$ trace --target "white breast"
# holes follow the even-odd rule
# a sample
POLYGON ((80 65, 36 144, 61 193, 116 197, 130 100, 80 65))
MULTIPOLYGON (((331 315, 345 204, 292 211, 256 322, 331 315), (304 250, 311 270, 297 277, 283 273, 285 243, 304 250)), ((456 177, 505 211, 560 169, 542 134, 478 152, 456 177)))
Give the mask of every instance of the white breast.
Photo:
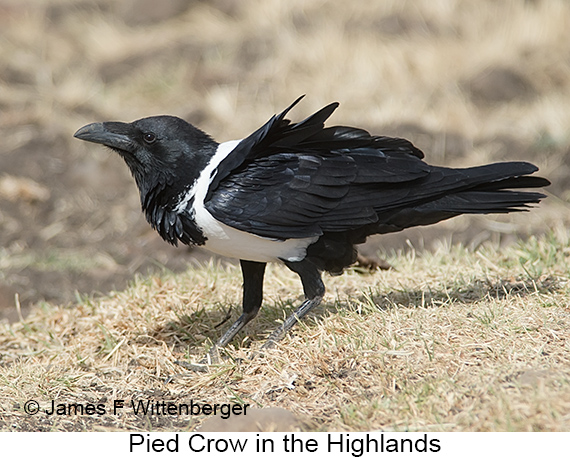
POLYGON ((208 250, 227 257, 263 262, 277 261, 283 259, 290 261, 301 261, 305 256, 307 247, 319 238, 315 237, 298 239, 280 240, 266 238, 235 229, 215 219, 204 206, 204 200, 207 194, 209 186, 215 175, 215 171, 220 162, 234 149, 241 140, 235 140, 220 144, 215 154, 200 175, 194 185, 181 200, 176 209, 180 211, 185 210, 187 204, 193 196, 194 200, 193 205, 195 222, 202 231, 207 240, 204 246, 208 250))

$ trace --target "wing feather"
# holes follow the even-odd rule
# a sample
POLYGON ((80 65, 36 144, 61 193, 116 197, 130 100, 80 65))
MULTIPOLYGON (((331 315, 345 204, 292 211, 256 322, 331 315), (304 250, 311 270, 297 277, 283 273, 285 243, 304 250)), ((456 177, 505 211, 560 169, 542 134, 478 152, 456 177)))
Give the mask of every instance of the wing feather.
POLYGON ((299 123, 292 123, 284 117, 300 98, 282 112, 274 116, 263 126, 241 142, 219 165, 204 202, 206 209, 218 220, 232 227, 262 236, 279 239, 312 237, 325 233, 358 230, 362 233, 376 233, 400 230, 408 226, 432 223, 462 212, 499 212, 503 208, 525 207, 523 203, 536 201, 541 194, 523 193, 507 194, 496 192, 507 187, 541 187, 548 181, 525 176, 537 170, 533 165, 522 162, 494 164, 466 169, 453 169, 430 166, 422 161, 424 154, 407 140, 371 135, 365 130, 342 126, 324 128, 324 123, 337 107, 338 103, 328 105, 299 123), (460 194, 464 196, 453 197, 447 194, 460 194))

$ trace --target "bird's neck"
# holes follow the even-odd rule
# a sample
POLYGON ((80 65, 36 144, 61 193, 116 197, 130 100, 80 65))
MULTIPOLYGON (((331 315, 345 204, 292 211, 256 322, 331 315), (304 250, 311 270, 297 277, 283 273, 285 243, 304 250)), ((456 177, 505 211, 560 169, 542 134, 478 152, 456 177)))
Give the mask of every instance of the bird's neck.
POLYGON ((141 192, 141 206, 148 222, 159 234, 163 239, 171 244, 176 245, 180 242, 187 245, 203 245, 206 239, 201 231, 196 224, 194 218, 192 210, 193 199, 190 188, 174 190, 172 186, 165 185, 158 183, 154 187, 147 189, 145 193, 141 192), (184 197, 184 205, 181 207, 181 201, 184 197))

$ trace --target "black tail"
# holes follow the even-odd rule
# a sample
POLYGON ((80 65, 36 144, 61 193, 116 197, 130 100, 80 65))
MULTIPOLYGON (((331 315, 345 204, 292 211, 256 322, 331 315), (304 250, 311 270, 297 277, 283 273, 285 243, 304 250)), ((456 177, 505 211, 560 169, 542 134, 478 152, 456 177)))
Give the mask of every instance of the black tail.
POLYGON ((533 188, 540 188, 550 185, 549 181, 541 177, 527 176, 539 170, 532 164, 524 162, 508 162, 504 163, 497 163, 463 170, 468 177, 465 182, 472 182, 469 186, 460 188, 454 193, 446 195, 433 203, 442 210, 454 213, 470 213, 474 214, 502 213, 525 210, 531 204, 538 203, 545 195, 538 192, 516 191, 512 189, 533 188))
MULTIPOLYGON (((438 183, 426 183, 423 198, 419 193, 415 195, 414 201, 381 215, 376 233, 384 233, 402 230, 409 227, 432 224, 462 214, 483 214, 525 211, 533 204, 539 203, 546 196, 539 192, 526 191, 513 189, 541 188, 551 184, 548 180, 540 177, 528 176, 538 170, 537 166, 524 162, 505 162, 459 170, 440 168, 444 178, 438 183)), ((418 190, 425 187, 422 184, 418 190)))
POLYGON ((546 195, 536 192, 529 192, 505 190, 482 191, 466 191, 451 195, 447 195, 435 201, 430 204, 417 206, 417 209, 430 207, 434 210, 447 212, 453 215, 460 214, 475 214, 506 213, 516 211, 523 211, 530 207, 529 204, 537 203, 546 195))

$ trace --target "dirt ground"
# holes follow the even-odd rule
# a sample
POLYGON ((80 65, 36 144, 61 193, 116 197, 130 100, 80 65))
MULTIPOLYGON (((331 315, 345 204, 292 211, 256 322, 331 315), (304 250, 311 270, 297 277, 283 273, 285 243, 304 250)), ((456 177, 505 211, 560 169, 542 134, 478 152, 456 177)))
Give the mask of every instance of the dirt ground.
POLYGON ((570 236, 570 39, 570 2, 563 0, 427 0, 423 1, 267 0, 0 0, 0 409, 1 431, 71 430, 194 430, 207 423, 207 417, 144 417, 129 413, 101 417, 29 414, 30 399, 45 409, 55 400, 67 404, 110 404, 116 399, 252 403, 261 412, 276 406, 310 422, 307 429, 349 431, 569 431, 570 401, 568 324, 570 236), (458 218, 436 225, 372 239, 361 252, 388 258, 396 268, 370 276, 351 272, 326 279, 327 295, 322 306, 274 351, 249 360, 271 331, 303 299, 298 277, 282 266, 268 265, 262 311, 227 351, 224 363, 204 373, 187 372, 177 361, 198 361, 238 313, 242 281, 237 267, 219 268, 203 250, 168 246, 151 230, 141 213, 136 188, 123 161, 105 148, 73 139, 73 132, 87 123, 109 120, 128 121, 160 113, 183 117, 222 142, 246 135, 303 93, 306 97, 289 116, 297 121, 334 100, 342 103, 329 123, 359 126, 378 134, 407 137, 423 150, 429 163, 458 167, 508 160, 528 160, 540 167, 540 174, 551 180, 547 199, 529 213, 458 218), (158 274, 168 268, 178 274, 158 274))
MULTIPOLYGON (((151 231, 140 212, 137 191, 122 161, 107 151, 72 139, 73 132, 87 122, 112 119, 127 120, 168 111, 190 120, 223 141, 248 133, 303 92, 308 92, 306 107, 290 115, 297 119, 330 100, 340 100, 348 109, 334 121, 365 127, 377 134, 405 136, 425 151, 429 162, 458 166, 506 159, 528 160, 537 163, 552 182, 550 203, 528 216, 497 218, 466 218, 430 228, 387 236, 364 247, 364 253, 375 255, 379 245, 388 250, 427 246, 438 240, 476 244, 486 240, 506 243, 518 237, 545 231, 568 219, 570 156, 567 123, 569 108, 562 102, 570 97, 569 46, 554 33, 542 42, 510 37, 512 54, 500 61, 491 50, 464 64, 461 72, 429 63, 433 76, 422 72, 420 58, 450 48, 440 64, 456 54, 453 42, 463 43, 466 54, 479 41, 463 20, 470 12, 469 2, 437 2, 437 6, 378 6, 366 1, 346 15, 340 11, 341 2, 269 2, 272 6, 261 6, 258 2, 204 1, 130 1, 90 0, 80 1, 0 0, 0 192, 0 318, 18 319, 17 301, 24 315, 31 304, 43 300, 72 304, 77 294, 104 294, 113 289, 121 290, 137 274, 147 274, 165 269, 181 271, 190 263, 207 259, 209 255, 198 249, 170 247, 151 231), (351 65, 359 43, 367 38, 394 65, 371 82, 352 67, 343 75, 343 58, 351 65), (393 91, 368 94, 370 85, 392 85, 393 91), (378 113, 383 98, 392 111, 378 113), (414 54, 413 46, 427 48, 426 54, 414 54), (323 49, 311 47, 319 35, 323 49), (400 84, 398 71, 410 72, 400 84), (438 80, 437 69, 451 74, 438 80), (317 67, 332 61, 329 71, 317 67), (417 87, 410 87, 409 80, 416 78, 417 87), (439 120, 433 112, 445 112, 439 120), (415 57, 418 68, 409 63, 415 57)), ((483 33, 489 18, 512 8, 517 12, 510 19, 524 24, 534 15, 539 22, 568 14, 568 3, 532 1, 517 6, 511 2, 483 2, 474 21, 483 33)), ((367 48, 362 62, 375 61, 367 48)))

